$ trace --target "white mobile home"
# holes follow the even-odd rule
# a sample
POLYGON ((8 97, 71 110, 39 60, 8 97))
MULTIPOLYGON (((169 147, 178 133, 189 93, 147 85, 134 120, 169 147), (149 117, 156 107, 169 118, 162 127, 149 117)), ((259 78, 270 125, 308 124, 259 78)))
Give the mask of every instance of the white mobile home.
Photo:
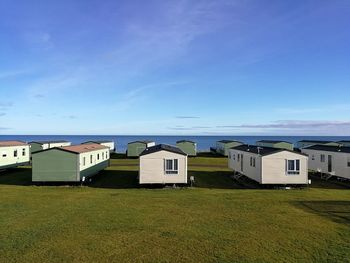
POLYGON ((308 157, 304 154, 284 149, 246 145, 240 145, 229 150, 229 168, 239 173, 244 175, 260 184, 287 185, 303 185, 308 184, 308 157))
POLYGON ((32 182, 80 182, 87 178, 96 174, 109 166, 109 160, 110 156, 109 147, 104 146, 97 144, 81 144, 83 145, 78 145, 55 148, 52 148, 34 153, 32 156, 32 182))
POLYGON ((173 146, 161 144, 146 149, 142 152, 139 158, 139 184, 187 184, 187 154, 186 154, 178 148, 173 146))
POLYGON ((85 144, 98 144, 109 147, 110 148, 110 152, 114 152, 116 151, 115 142, 110 140, 97 140, 93 141, 89 141, 82 143, 85 144))
POLYGON ((302 149, 302 152, 309 156, 309 169, 315 171, 322 173, 328 174, 334 176, 350 179, 350 147, 345 147, 322 145, 315 145, 302 149))
POLYGON ((15 167, 22 165, 24 165, 29 164, 30 160, 30 145, 24 142, 18 141, 0 141, 0 170, 3 169, 15 167))
POLYGON ((71 144, 71 142, 65 141, 34 141, 29 143, 31 147, 31 153, 33 153, 44 150, 56 147, 61 147, 70 146, 71 144))

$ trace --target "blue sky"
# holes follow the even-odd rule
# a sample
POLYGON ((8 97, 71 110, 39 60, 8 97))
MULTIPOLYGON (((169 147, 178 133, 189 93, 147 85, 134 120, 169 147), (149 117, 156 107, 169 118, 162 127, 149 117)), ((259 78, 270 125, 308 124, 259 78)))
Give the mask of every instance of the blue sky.
POLYGON ((350 135, 350 31, 349 27, 350 1, 324 0, 306 1, 218 0, 192 1, 188 0, 110 1, 84 0, 36 1, 0 0, 0 134, 169 134, 184 135, 188 134, 209 135, 350 135))

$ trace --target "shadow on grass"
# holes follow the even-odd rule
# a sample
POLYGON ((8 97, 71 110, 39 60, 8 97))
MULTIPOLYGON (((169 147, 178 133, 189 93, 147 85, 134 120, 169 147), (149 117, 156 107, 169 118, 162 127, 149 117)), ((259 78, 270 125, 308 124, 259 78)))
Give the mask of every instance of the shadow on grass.
POLYGON ((11 168, 13 169, 8 169, 4 171, 0 172, 0 185, 10 185, 27 186, 32 185, 32 175, 31 171, 33 171, 29 168, 11 168))
POLYGON ((103 170, 98 174, 94 176, 92 182, 88 185, 89 187, 98 188, 104 188, 121 189, 136 188, 140 188, 139 184, 138 183, 138 171, 113 170, 103 170))
POLYGON ((111 153, 110 155, 110 159, 126 159, 127 157, 125 153, 111 153))
MULTIPOLYGON (((260 188, 258 184, 245 178, 238 180, 231 178, 233 172, 225 171, 214 171, 210 172, 206 171, 189 171, 188 176, 195 176, 195 182, 194 186, 198 188, 221 189, 255 189, 260 188)), ((138 184, 138 171, 114 170, 103 170, 92 178, 92 182, 88 183, 88 187, 99 188, 122 189, 141 188, 163 188, 165 185, 151 185, 147 186, 138 184)), ((0 173, 0 185, 8 185, 29 186, 34 184, 31 181, 31 168, 14 168, 0 173)), ((60 185, 62 184, 67 185, 67 183, 56 183, 52 185, 60 185)), ((51 185, 47 183, 46 185, 51 185)))
POLYGON ((211 172, 205 171, 189 171, 187 176, 194 176, 195 180, 194 186, 198 188, 222 189, 260 189, 260 185, 252 181, 247 178, 242 178, 238 180, 232 178, 232 171, 215 171, 211 172))
POLYGON ((327 180, 321 178, 318 174, 314 173, 310 173, 308 178, 312 180, 311 187, 312 188, 332 189, 350 189, 350 181, 341 181, 334 177, 331 178, 327 180))
POLYGON ((324 217, 335 222, 343 224, 350 225, 350 201, 332 201, 334 200, 328 201, 305 201, 293 202, 297 207, 303 209, 304 211, 313 213, 324 217))
POLYGON ((199 152, 198 154, 197 152, 197 157, 202 157, 217 158, 228 158, 224 156, 216 153, 210 152, 199 152))

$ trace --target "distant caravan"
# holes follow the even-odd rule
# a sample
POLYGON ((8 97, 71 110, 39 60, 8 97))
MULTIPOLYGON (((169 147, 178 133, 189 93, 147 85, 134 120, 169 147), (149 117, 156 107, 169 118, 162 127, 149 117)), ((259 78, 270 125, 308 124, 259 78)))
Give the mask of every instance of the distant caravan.
POLYGON ((6 169, 9 168, 13 168, 21 165, 25 165, 29 164, 30 160, 30 145, 24 142, 20 141, 0 141, 0 170, 6 169))

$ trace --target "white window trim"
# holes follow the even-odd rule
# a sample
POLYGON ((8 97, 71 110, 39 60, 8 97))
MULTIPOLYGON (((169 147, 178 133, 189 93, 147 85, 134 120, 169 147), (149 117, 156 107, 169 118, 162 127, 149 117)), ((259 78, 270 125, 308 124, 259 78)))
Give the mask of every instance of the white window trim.
POLYGON ((177 159, 168 159, 164 159, 164 173, 167 175, 178 175, 179 173, 179 160, 177 159), (167 169, 167 161, 171 161, 172 163, 172 169, 167 169), (175 164, 174 166, 175 160, 177 161, 177 170, 175 170, 175 164))
POLYGON ((300 173, 300 161, 299 159, 289 160, 291 159, 287 160, 286 161, 286 175, 299 175, 300 173), (289 170, 289 165, 288 165, 290 161, 293 161, 294 163, 294 170, 289 170), (298 160, 299 164, 299 170, 297 170, 297 166, 296 164, 298 160))

